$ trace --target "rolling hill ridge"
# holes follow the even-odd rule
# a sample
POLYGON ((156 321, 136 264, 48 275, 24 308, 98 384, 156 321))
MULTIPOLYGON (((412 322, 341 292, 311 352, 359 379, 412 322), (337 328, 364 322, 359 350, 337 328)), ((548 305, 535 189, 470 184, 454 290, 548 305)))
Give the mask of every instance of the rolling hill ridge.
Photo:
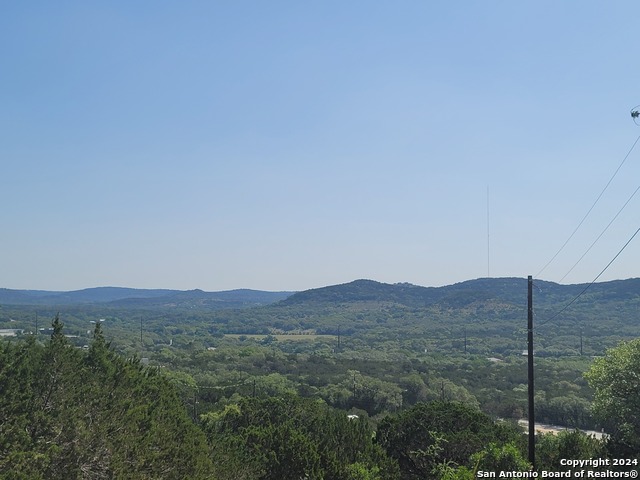
POLYGON ((186 291, 163 289, 138 289, 118 287, 98 287, 74 291, 62 292, 34 290, 22 290, 0 289, 0 304, 9 305, 71 306, 84 305, 107 305, 111 307, 134 308, 162 308, 177 307, 210 309, 229 308, 241 308, 265 305, 279 301, 290 296, 293 292, 272 292, 244 289, 215 292, 205 292, 199 289, 186 291))

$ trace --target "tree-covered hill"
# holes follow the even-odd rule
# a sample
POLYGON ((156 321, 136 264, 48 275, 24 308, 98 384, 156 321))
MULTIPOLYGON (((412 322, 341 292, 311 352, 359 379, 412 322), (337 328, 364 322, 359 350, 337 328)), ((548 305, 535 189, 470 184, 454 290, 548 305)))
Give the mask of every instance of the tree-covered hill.
MULTIPOLYGON (((89 322, 105 318, 120 338, 128 331, 132 341, 144 330, 146 341, 158 344, 182 341, 180 335, 188 334, 210 347, 221 335, 277 335, 296 334, 341 336, 341 347, 350 349, 396 342, 395 346, 415 352, 464 352, 488 355, 520 355, 526 348, 527 280, 523 278, 483 278, 441 287, 424 287, 407 284, 386 284, 367 279, 295 293, 240 290, 221 292, 186 291, 145 297, 127 297, 109 301, 68 305, 45 302, 46 296, 38 292, 36 305, 16 305, 1 301, 3 291, 0 295, 0 328, 34 330, 38 315, 51 317, 62 310, 70 334, 83 336, 89 322)), ((536 353, 541 356, 599 355, 622 340, 637 337, 639 322, 637 313, 640 306, 640 278, 593 284, 564 285, 538 280, 534 281, 534 328, 536 332, 536 353)), ((103 299, 120 293, 113 291, 99 294, 103 299)))
MULTIPOLYGON (((454 308, 462 308, 471 304, 496 303, 519 305, 526 304, 527 286, 527 278, 481 278, 440 287, 424 287, 406 283, 388 284, 363 279, 344 284, 308 290, 296 293, 281 302, 280 305, 295 305, 331 303, 368 302, 392 303, 409 307, 426 307, 438 305, 454 308)), ((592 284, 580 284, 564 285, 541 280, 534 280, 535 297, 538 308, 550 309, 561 307, 562 302, 568 302, 585 290, 579 303, 601 302, 640 301, 640 277, 592 284)))
POLYGON ((272 292, 244 289, 216 292, 207 292, 197 289, 186 291, 176 291, 160 297, 140 298, 128 298, 109 302, 109 307, 134 308, 170 309, 178 309, 182 308, 193 309, 213 310, 254 307, 271 304, 291 296, 291 292, 272 292))
MULTIPOLYGON (((262 306, 275 304, 280 307, 301 306, 311 310, 323 304, 332 306, 357 303, 374 303, 415 308, 438 307, 445 309, 462 309, 472 305, 479 307, 486 305, 511 305, 520 307, 526 303, 527 280, 523 278, 480 278, 440 287, 426 287, 405 283, 389 284, 363 279, 344 284, 328 286, 299 292, 274 292, 245 289, 214 292, 206 292, 198 289, 185 291, 164 289, 137 289, 117 287, 101 287, 65 292, 34 290, 15 290, 0 288, 0 305, 31 305, 52 306, 103 305, 116 308, 176 308, 227 309, 262 306)), ((584 307, 596 303, 615 304, 619 302, 640 303, 640 278, 598 283, 565 285, 535 279, 534 297, 537 309, 548 311, 558 310, 577 296, 582 293, 577 304, 584 307)))
POLYGON ((196 308, 209 309, 242 308, 271 304, 286 298, 294 292, 273 292, 245 289, 240 289, 216 292, 205 292, 199 289, 186 291, 163 289, 139 289, 116 287, 97 287, 73 291, 61 292, 34 290, 22 290, 0 289, 0 305, 65 306, 90 305, 101 305, 118 308, 196 308))
MULTIPOLYGON (((210 316, 209 328, 220 333, 251 334, 303 331, 343 336, 347 339, 361 338, 369 344, 393 339, 420 344, 421 348, 446 352, 456 349, 485 354, 519 354, 526 348, 527 280, 523 278, 483 278, 437 288, 420 287, 408 284, 385 284, 366 279, 297 293, 278 303, 243 311, 219 311, 210 316)), ((640 322, 637 313, 640 302, 640 278, 594 284, 564 285, 543 281, 534 281, 534 305, 537 355, 602 354, 605 348, 615 346, 619 340, 636 337, 640 322)))

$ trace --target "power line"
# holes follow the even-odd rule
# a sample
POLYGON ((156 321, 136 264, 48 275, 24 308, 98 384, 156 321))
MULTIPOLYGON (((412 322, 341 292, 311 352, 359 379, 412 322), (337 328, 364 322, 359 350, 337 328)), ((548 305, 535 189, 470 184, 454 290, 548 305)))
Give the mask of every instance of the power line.
POLYGON ((627 205, 631 201, 638 191, 640 191, 640 185, 636 189, 624 204, 619 210, 613 218, 599 235, 593 242, 579 259, 559 281, 562 282, 580 262, 588 253, 608 229, 617 218, 627 205))
POLYGON ((559 311, 553 316, 537 325, 538 327, 542 326, 558 317, 561 314, 588 290, 600 277, 626 248, 640 231, 639 227, 635 232, 618 252, 612 259, 596 277, 577 295, 566 305, 559 311))
POLYGON ((640 136, 638 136, 633 144, 605 186, 587 212, 574 230, 560 248, 535 276, 537 278, 556 258, 563 250, 579 229, 595 207, 611 183, 634 149, 636 145, 640 140, 640 136))

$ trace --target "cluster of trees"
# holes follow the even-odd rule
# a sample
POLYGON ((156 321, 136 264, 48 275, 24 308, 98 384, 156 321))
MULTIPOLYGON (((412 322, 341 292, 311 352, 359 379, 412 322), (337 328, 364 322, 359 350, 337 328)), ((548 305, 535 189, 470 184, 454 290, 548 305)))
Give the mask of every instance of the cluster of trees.
POLYGON ((168 479, 205 478, 212 467, 206 440, 201 430, 191 421, 174 387, 154 369, 144 368, 137 360, 126 360, 108 348, 98 323, 93 341, 88 351, 72 348, 63 334, 61 321, 55 318, 51 339, 42 346, 31 336, 21 343, 0 343, 0 470, 5 478, 44 479, 99 478, 164 478, 168 479))
POLYGON ((621 343, 618 347, 608 350, 605 356, 595 360, 586 377, 595 391, 593 406, 594 413, 603 420, 612 434, 610 444, 611 449, 623 456, 633 456, 640 459, 640 338, 635 340, 621 343))
POLYGON ((529 466, 522 458, 524 447, 522 431, 514 424, 492 421, 490 417, 474 408, 460 403, 444 402, 420 403, 398 415, 386 417, 379 425, 377 433, 380 443, 391 456, 397 460, 405 479, 414 479, 433 478, 450 466, 474 468, 472 455, 479 453, 484 456, 493 448, 512 449, 516 452, 513 463, 508 469, 527 470, 529 466))
MULTIPOLYGON (((153 362, 183 373, 179 380, 194 387, 184 390, 185 400, 194 396, 195 384, 202 387, 197 393, 199 399, 210 407, 236 394, 247 395, 254 391, 271 395, 294 392, 303 397, 320 398, 335 408, 363 410, 374 417, 412 406, 416 403, 437 400, 455 400, 481 407, 484 412, 496 417, 519 419, 524 417, 527 407, 527 373, 526 358, 520 356, 498 361, 475 355, 459 356, 427 355, 413 357, 392 351, 363 350, 359 356, 350 352, 314 351, 311 342, 298 342, 300 351, 296 353, 283 353, 281 341, 267 347, 256 342, 220 339, 215 350, 187 350, 164 346, 149 354, 153 362)), ((598 426, 589 411, 592 390, 582 376, 591 360, 582 356, 565 359, 539 359, 538 366, 536 412, 541 421, 565 426, 592 429, 598 426)))
POLYGON ((221 412, 213 412, 202 415, 202 425, 212 446, 213 455, 216 460, 216 479, 228 479, 255 478, 274 480, 287 478, 378 479, 399 479, 399 470, 397 464, 374 439, 370 424, 364 418, 348 417, 345 412, 333 409, 320 400, 303 399, 294 395, 285 395, 281 397, 243 398, 238 403, 229 405, 221 412))
MULTIPOLYGON (((398 316, 396 329, 380 324, 371 332, 346 336, 348 327, 340 327, 341 341, 338 348, 337 336, 306 336, 301 340, 283 340, 287 337, 239 338, 208 331, 226 326, 220 320, 274 323, 266 309, 253 309, 217 312, 212 324, 211 317, 197 311, 186 314, 143 311, 91 314, 79 307, 65 314, 65 332, 74 336, 67 341, 77 346, 89 345, 88 332, 99 318, 106 318, 104 325, 114 348, 126 357, 147 357, 151 364, 185 372, 193 377, 193 383, 207 387, 236 385, 238 393, 245 393, 254 380, 272 391, 271 383, 276 383, 303 396, 320 396, 336 408, 362 408, 372 416, 411 405, 418 401, 461 398, 472 403, 478 402, 486 413, 500 417, 521 418, 526 410, 526 362, 523 356, 497 354, 492 348, 500 349, 501 342, 513 342, 508 336, 501 339, 472 337, 472 330, 468 328, 468 353, 464 353, 464 340, 433 340, 434 333, 424 334, 429 325, 417 327, 418 318, 411 319, 412 311, 389 307, 374 314, 356 310, 351 313, 356 321, 367 324, 376 320, 377 316, 398 316), (492 349, 490 356, 475 352, 479 343, 492 349), (448 353, 439 353, 447 345, 448 353)), ((588 428, 600 427, 592 417, 589 406, 593 393, 582 376, 591 362, 591 357, 577 355, 537 359, 537 385, 536 414, 541 421, 573 427, 588 428)), ((309 317, 289 306, 286 314, 279 313, 278 322, 293 324, 309 317)), ((206 401, 217 402, 219 396, 229 396, 234 388, 206 392, 206 401)), ((463 330, 444 324, 451 338, 462 335, 463 330)), ((324 309, 322 314, 329 317, 317 321, 329 322, 336 309, 324 309)), ((473 328, 486 330, 493 333, 493 326, 480 322, 473 328)))
MULTIPOLYGON (((34 336, 0 344, 0 478, 203 478, 226 479, 329 478, 350 480, 403 479, 472 479, 478 470, 527 470, 525 437, 515 423, 493 421, 500 406, 525 407, 510 401, 524 389, 525 371, 521 358, 498 362, 472 356, 409 358, 392 351, 369 359, 339 351, 328 354, 287 353, 272 345, 221 339, 217 350, 160 348, 158 358, 165 367, 144 367, 139 360, 122 356, 111 348, 98 321, 87 349, 75 348, 64 334, 59 317, 54 318, 51 338, 43 342, 34 336), (481 411, 493 398, 493 417, 481 411)), ((604 443, 577 431, 554 436, 538 436, 538 469, 558 470, 560 458, 640 458, 640 339, 622 344, 594 362, 583 379, 580 361, 539 361, 544 372, 537 399, 541 414, 564 415, 567 422, 581 423, 590 410, 611 435, 604 443), (595 391, 593 406, 580 395, 585 391, 595 391), (555 402, 560 393, 567 400, 555 402)))

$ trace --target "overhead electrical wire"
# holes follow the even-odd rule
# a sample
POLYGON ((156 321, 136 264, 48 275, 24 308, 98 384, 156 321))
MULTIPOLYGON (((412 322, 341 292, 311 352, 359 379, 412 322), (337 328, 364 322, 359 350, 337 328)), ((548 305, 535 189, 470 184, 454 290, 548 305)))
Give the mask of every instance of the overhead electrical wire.
POLYGON ((623 205, 612 219, 604 229, 588 248, 578 260, 569 270, 558 282, 562 282, 573 270, 581 261, 588 253, 613 223, 628 204, 633 198, 640 189, 640 185, 636 189, 623 205))
POLYGON ((628 158, 634 149, 636 145, 640 140, 640 135, 639 135, 621 162, 596 199, 575 229, 555 254, 540 270, 535 276, 537 279, 543 271, 551 264, 564 249, 588 217, 597 204, 628 158))
MULTIPOLYGON (((555 254, 536 275, 537 278, 555 259, 563 250, 579 229, 595 207, 634 149, 636 145, 640 140, 640 136, 638 136, 625 156, 594 202, 571 234, 555 254)), ((582 296, 596 282, 621 254, 636 236, 640 231, 639 227, 629 239, 593 280, 588 284, 569 302, 555 314, 538 324, 537 322, 536 329, 552 321, 557 318, 582 296)), ((630 202, 640 189, 639 185, 599 235, 570 269, 560 280, 561 283, 589 252, 604 234, 630 202)), ((640 125, 638 121, 639 115, 639 106, 631 111, 631 115, 637 125, 640 125)))
POLYGON ((635 232, 618 252, 604 268, 589 284, 565 306, 555 314, 551 317, 544 321, 538 324, 537 327, 542 326, 558 317, 560 315, 570 306, 582 296, 604 273, 609 267, 618 257, 626 248, 640 231, 639 227, 635 232))

